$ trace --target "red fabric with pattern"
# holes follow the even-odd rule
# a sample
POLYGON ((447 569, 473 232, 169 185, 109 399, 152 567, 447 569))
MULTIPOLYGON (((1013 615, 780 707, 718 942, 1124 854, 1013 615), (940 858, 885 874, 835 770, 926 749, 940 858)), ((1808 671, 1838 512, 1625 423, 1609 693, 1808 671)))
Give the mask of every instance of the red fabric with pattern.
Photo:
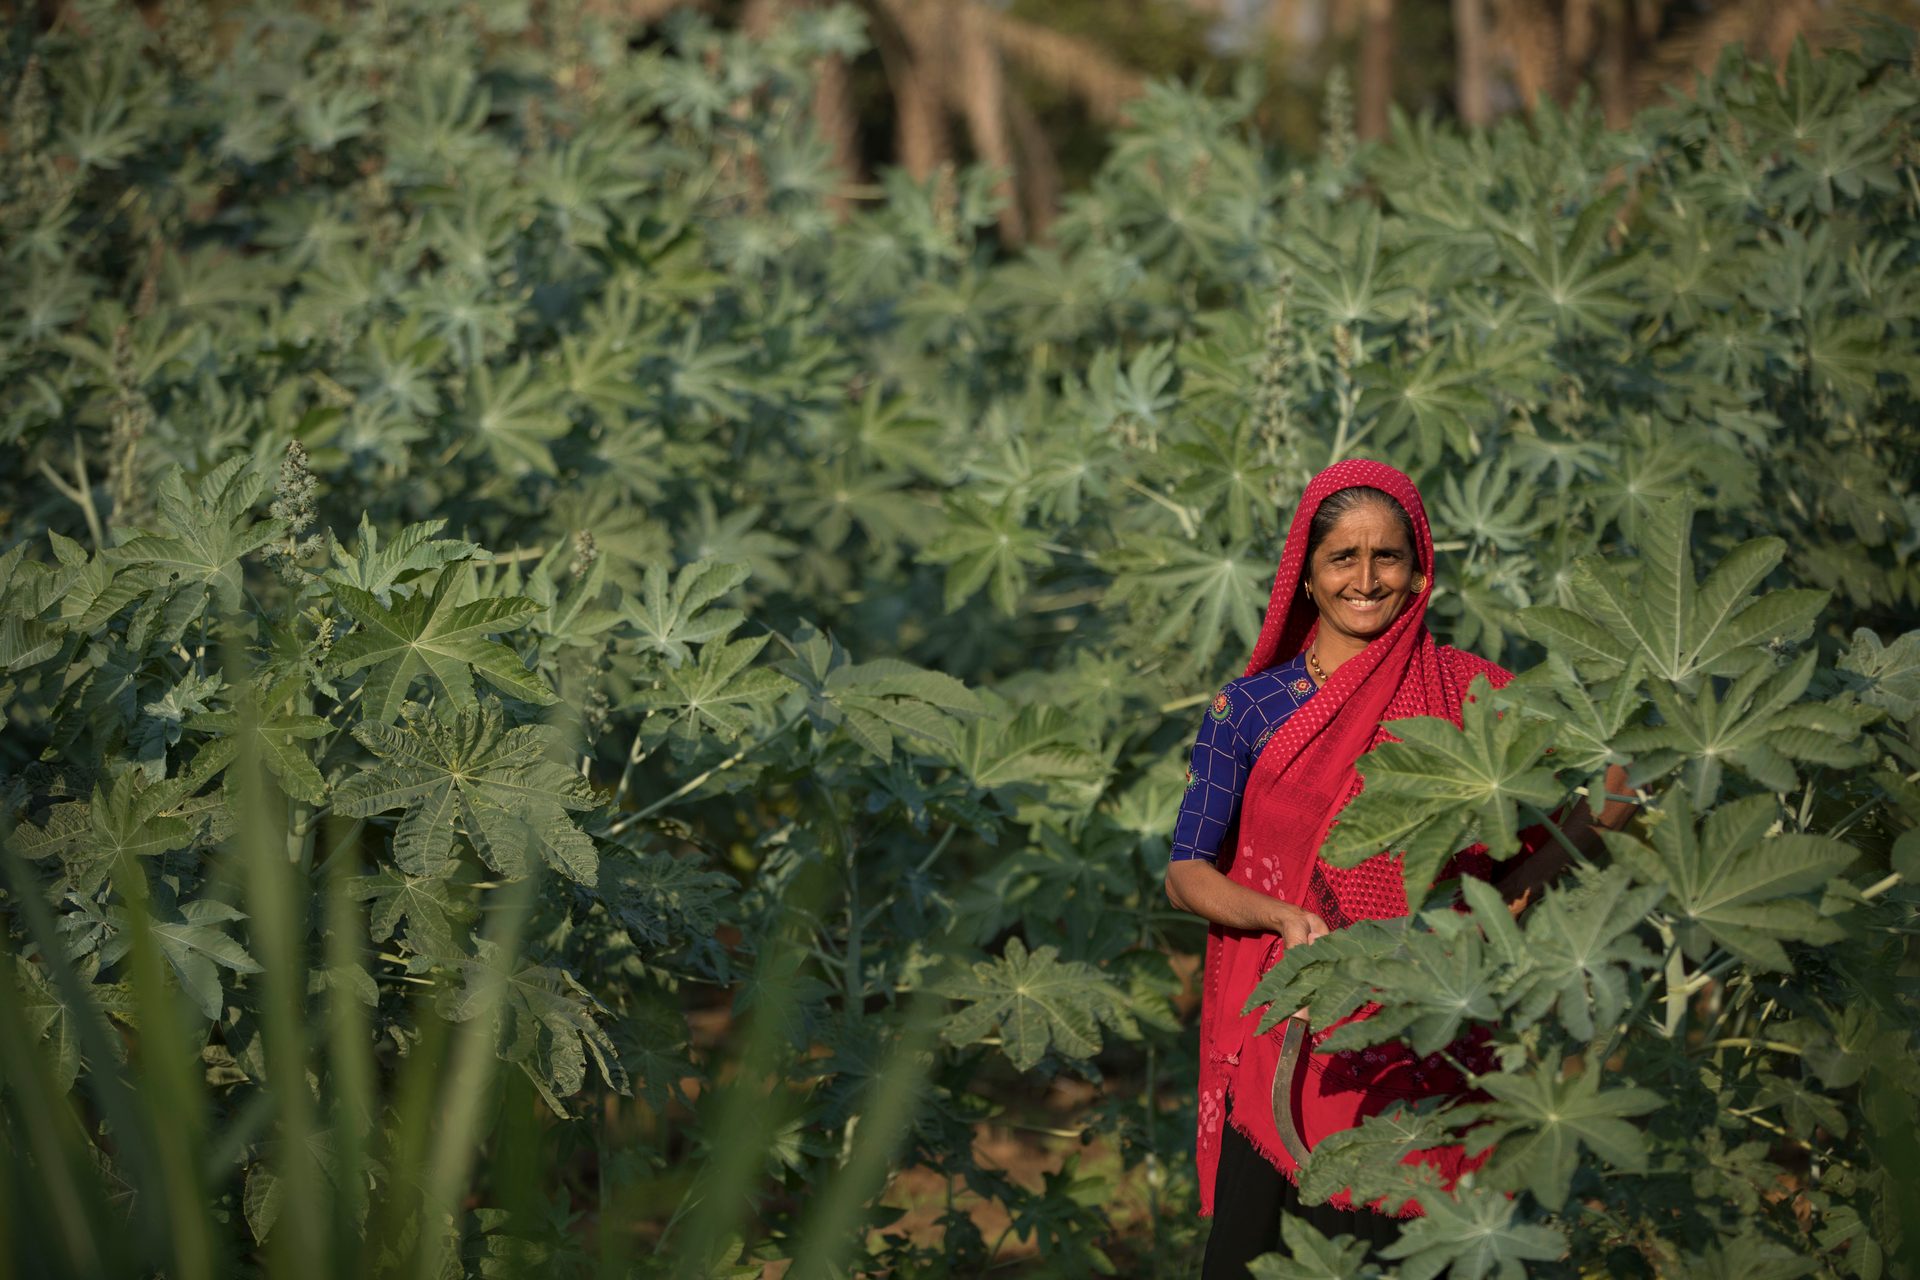
MULTIPOLYGON (((1262 630, 1244 674, 1249 676, 1297 656, 1313 641, 1319 611, 1300 591, 1308 531, 1321 502, 1339 490, 1364 485, 1393 495, 1413 522, 1417 565, 1427 581, 1388 630, 1346 663, 1268 740, 1246 782, 1237 828, 1223 844, 1218 868, 1235 882, 1318 913, 1334 929, 1362 920, 1395 918, 1408 913, 1399 857, 1383 853, 1345 870, 1325 863, 1317 853, 1340 808, 1362 789, 1355 759, 1380 742, 1394 740, 1383 723, 1408 716, 1444 716, 1457 724, 1471 679, 1484 673, 1497 688, 1510 674, 1482 659, 1436 643, 1423 624, 1434 581, 1432 536, 1419 493, 1406 475, 1381 463, 1352 459, 1327 468, 1307 487, 1290 526, 1262 630)), ((1241 1013, 1259 978, 1280 958, 1285 946, 1275 934, 1211 926, 1203 985, 1197 1162, 1203 1216, 1211 1216, 1222 1127, 1229 1122, 1290 1179, 1299 1174, 1275 1127, 1271 1094, 1279 1054, 1280 1028, 1256 1036, 1259 1011, 1241 1013)), ((1293 1084, 1295 1123, 1308 1148, 1398 1100, 1463 1090, 1465 1081, 1435 1060, 1420 1061, 1402 1044, 1349 1053, 1307 1053, 1293 1084)), ((1451 1147, 1411 1154, 1407 1162, 1434 1164, 1447 1184, 1480 1162, 1451 1147)), ((1468 850, 1449 871, 1484 872, 1485 854, 1468 850)), ((1310 1044, 1317 1047, 1335 1027, 1314 1028, 1310 1044)), ((1351 1207, 1344 1191, 1333 1203, 1351 1207)))

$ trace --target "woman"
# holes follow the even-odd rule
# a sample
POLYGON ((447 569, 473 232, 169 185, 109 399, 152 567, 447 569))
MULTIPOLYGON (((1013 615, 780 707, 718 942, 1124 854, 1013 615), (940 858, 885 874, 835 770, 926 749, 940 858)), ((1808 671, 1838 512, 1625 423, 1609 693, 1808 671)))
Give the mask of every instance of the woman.
MULTIPOLYGON (((1474 676, 1504 685, 1510 674, 1483 659, 1437 644, 1423 625, 1432 584, 1433 544, 1420 495, 1406 475, 1384 464, 1354 460, 1330 466, 1309 484, 1290 526, 1264 625, 1244 673, 1213 700, 1195 745, 1166 881, 1171 902, 1210 921, 1204 984, 1197 1159, 1203 1215, 1214 1217, 1203 1277, 1245 1277, 1247 1260, 1276 1248, 1282 1213, 1302 1215, 1329 1234, 1346 1231, 1378 1245, 1397 1234, 1391 1219, 1336 1197, 1331 1206, 1302 1207, 1290 1180, 1299 1171, 1297 1153, 1400 1098, 1459 1090, 1465 1081, 1436 1060, 1420 1061, 1401 1045, 1371 1051, 1361 1072, 1355 1055, 1307 1054, 1292 1078, 1293 1107, 1276 1118, 1271 1096, 1291 1018, 1265 1035, 1253 1034, 1259 1017, 1240 1013, 1257 981, 1287 947, 1305 945, 1356 920, 1394 918, 1409 912, 1398 859, 1384 853, 1345 870, 1326 864, 1316 853, 1339 809, 1361 789, 1356 757, 1391 736, 1384 721, 1433 714, 1455 720, 1474 676)), ((1450 1182, 1467 1166, 1458 1147, 1419 1154, 1450 1182)), ((1453 869, 1485 874, 1492 862, 1483 855, 1461 856, 1453 869)), ((1631 807, 1610 805, 1602 818, 1620 825, 1631 807)), ((1609 787, 1625 787, 1616 770, 1609 787)))

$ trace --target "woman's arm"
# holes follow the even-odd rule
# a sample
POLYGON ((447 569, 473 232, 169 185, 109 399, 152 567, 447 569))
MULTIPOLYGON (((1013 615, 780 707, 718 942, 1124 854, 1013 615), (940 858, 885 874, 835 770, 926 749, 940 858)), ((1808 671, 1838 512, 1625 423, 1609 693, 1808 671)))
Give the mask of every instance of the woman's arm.
MULTIPOLYGON (((1497 884, 1516 916, 1548 884, 1573 863, 1572 854, 1555 838, 1506 872, 1497 884)), ((1639 807, 1631 801, 1607 798, 1596 818, 1585 799, 1575 803, 1559 823, 1561 832, 1583 857, 1592 858, 1602 847, 1601 832, 1622 830, 1639 807)), ((1609 797, 1630 794, 1630 776, 1624 766, 1612 763, 1606 770, 1604 786, 1609 797)))
POLYGON ((1169 863, 1165 879, 1166 894, 1174 906, 1225 927, 1279 933, 1288 947, 1307 944, 1331 932, 1323 919, 1316 914, 1234 882, 1204 859, 1188 859, 1169 863))

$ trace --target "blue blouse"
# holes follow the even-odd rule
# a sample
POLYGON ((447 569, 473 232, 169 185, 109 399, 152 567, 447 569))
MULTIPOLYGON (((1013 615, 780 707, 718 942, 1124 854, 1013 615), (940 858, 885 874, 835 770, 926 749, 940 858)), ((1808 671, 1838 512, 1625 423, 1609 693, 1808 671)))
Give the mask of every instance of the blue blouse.
POLYGON ((1230 681, 1207 709, 1192 750, 1185 789, 1174 831, 1170 860, 1216 859, 1222 839, 1237 817, 1246 781, 1261 750, 1286 719, 1316 691, 1303 654, 1257 674, 1230 681))

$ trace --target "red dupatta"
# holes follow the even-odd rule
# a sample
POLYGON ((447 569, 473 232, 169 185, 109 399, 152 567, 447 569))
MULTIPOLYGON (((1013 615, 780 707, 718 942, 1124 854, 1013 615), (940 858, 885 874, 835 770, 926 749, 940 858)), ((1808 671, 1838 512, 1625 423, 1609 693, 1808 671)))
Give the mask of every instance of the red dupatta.
MULTIPOLYGON (((1391 738, 1382 722, 1422 714, 1458 720, 1469 682, 1478 674, 1504 685, 1509 673, 1482 659, 1436 644, 1423 624, 1434 579, 1432 537, 1420 495, 1408 476, 1382 463, 1352 459, 1331 465, 1309 484, 1290 525, 1263 628, 1243 674, 1250 676, 1299 655, 1311 642, 1320 617, 1300 589, 1309 529, 1321 502, 1339 490, 1364 485, 1395 497, 1412 521, 1418 567, 1427 581, 1387 631, 1338 668, 1323 687, 1289 717, 1263 749, 1246 782, 1236 831, 1230 831, 1217 866, 1235 882, 1320 914, 1335 929, 1361 919, 1395 918, 1408 912, 1399 858, 1382 853, 1350 869, 1331 868, 1317 853, 1339 809, 1362 787, 1354 762, 1364 751, 1391 738)), ((1279 1057, 1280 1027, 1256 1036, 1259 1011, 1241 1013, 1258 980, 1281 956, 1285 946, 1275 934, 1213 926, 1209 929, 1202 1002, 1197 1163, 1203 1217, 1213 1212, 1215 1173, 1224 1125, 1230 1123, 1289 1178, 1298 1176, 1274 1122, 1272 1088, 1279 1057)), ((1403 1045, 1387 1045, 1353 1054, 1305 1054, 1292 1086, 1295 1126, 1308 1147, 1401 1099, 1463 1088, 1457 1072, 1416 1058, 1403 1045)), ((1414 1153, 1408 1161, 1434 1164, 1447 1183, 1477 1163, 1456 1147, 1414 1153)), ((1317 1045, 1333 1028, 1317 1028, 1311 1042, 1317 1045)), ((1344 1192, 1333 1203, 1348 1208, 1344 1192)))

